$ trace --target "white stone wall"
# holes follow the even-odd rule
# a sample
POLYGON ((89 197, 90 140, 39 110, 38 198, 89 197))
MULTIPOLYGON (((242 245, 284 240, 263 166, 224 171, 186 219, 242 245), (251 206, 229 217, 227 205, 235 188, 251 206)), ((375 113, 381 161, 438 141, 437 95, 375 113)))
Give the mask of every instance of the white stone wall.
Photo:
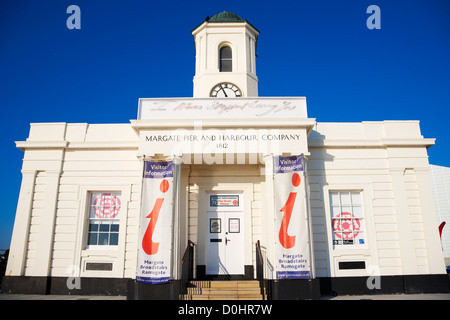
POLYGON ((11 257, 7 272, 8 275, 42 276, 67 276, 73 266, 78 267, 82 276, 112 277, 132 277, 135 272, 135 263, 141 179, 141 164, 137 157, 138 137, 129 124, 121 125, 101 125, 48 123, 46 124, 31 124, 30 137, 24 142, 17 142, 17 146, 25 151, 22 170, 23 178, 11 245, 11 257), (119 191, 122 195, 120 238, 117 250, 85 250, 88 194, 93 191, 119 191), (105 262, 113 264, 113 271, 84 271, 85 262, 105 262))
POLYGON ((435 165, 431 165, 430 176, 434 202, 436 211, 437 221, 438 225, 445 221, 446 223, 442 233, 442 237, 441 241, 445 259, 446 259, 448 265, 450 265, 450 168, 435 165))
MULTIPOLYGON (((367 275, 369 271, 387 275, 410 274, 436 274, 445 272, 430 186, 428 158, 426 148, 434 144, 434 139, 423 139, 417 121, 384 121, 355 123, 318 123, 308 137, 307 164, 307 177, 316 277, 367 275), (368 245, 361 248, 333 249, 329 192, 337 190, 356 190, 362 192, 368 245), (366 270, 340 270, 338 264, 344 261, 365 261, 366 270)), ((135 277, 138 226, 141 194, 142 162, 138 154, 139 142, 138 131, 129 124, 109 124, 99 125, 52 123, 47 124, 32 124, 28 141, 17 142, 17 146, 25 151, 22 172, 23 176, 6 275, 49 276, 67 277, 68 267, 80 267, 81 277, 135 277), (121 191, 122 203, 119 246, 113 250, 86 250, 87 201, 89 193, 94 191, 121 191), (86 262, 113 263, 113 271, 89 271, 84 268, 86 262)), ((264 163, 253 164, 183 166, 181 188, 180 252, 183 253, 188 239, 197 243, 196 263, 205 264, 200 230, 204 228, 199 200, 208 188, 243 190, 247 202, 245 221, 245 264, 255 264, 255 241, 260 240, 269 259, 273 256, 272 248, 274 231, 269 218, 270 190, 266 183, 264 163)))
POLYGON ((414 121, 385 121, 387 122, 340 123, 319 123, 309 137, 310 157, 307 164, 310 189, 310 199, 315 255, 316 276, 327 276, 366 275, 367 270, 339 270, 338 261, 365 261, 367 267, 383 275, 410 274, 443 273, 442 256, 440 251, 428 177, 429 168, 426 147, 433 144, 432 139, 424 139, 420 134, 419 123, 414 121), (331 216, 328 192, 333 190, 361 190, 363 195, 368 243, 366 249, 334 249, 331 239, 331 216))

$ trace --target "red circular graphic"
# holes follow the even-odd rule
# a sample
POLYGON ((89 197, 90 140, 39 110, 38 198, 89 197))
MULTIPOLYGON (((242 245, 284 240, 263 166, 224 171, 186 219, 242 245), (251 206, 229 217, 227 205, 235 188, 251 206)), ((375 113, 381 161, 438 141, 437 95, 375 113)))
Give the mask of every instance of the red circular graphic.
POLYGON ((343 213, 337 215, 333 220, 332 225, 333 231, 336 237, 340 239, 347 240, 351 240, 355 238, 359 233, 361 226, 359 219, 355 218, 351 213, 345 212, 341 212, 343 213))
POLYGON ((236 206, 238 205, 238 200, 233 200, 233 205, 236 206))
POLYGON ((160 191, 163 193, 167 192, 169 188, 169 182, 166 179, 162 180, 162 181, 160 185, 160 191))
POLYGON ((95 213, 96 218, 107 218, 112 219, 116 217, 119 213, 121 205, 120 199, 114 195, 110 193, 103 193, 94 200, 95 213))
POLYGON ((298 187, 300 185, 301 179, 298 173, 294 173, 292 177, 292 183, 294 187, 298 187))

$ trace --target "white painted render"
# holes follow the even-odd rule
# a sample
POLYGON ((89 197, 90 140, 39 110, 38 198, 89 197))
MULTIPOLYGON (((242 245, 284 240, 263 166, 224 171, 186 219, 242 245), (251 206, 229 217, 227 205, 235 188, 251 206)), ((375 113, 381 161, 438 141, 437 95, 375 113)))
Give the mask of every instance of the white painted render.
POLYGON ((447 267, 450 263, 450 168, 436 165, 430 165, 430 172, 431 186, 433 193, 433 199, 434 201, 438 225, 443 222, 447 222, 443 229, 441 242, 447 267))
MULTIPOLYGON (((315 123, 306 141, 289 152, 310 154, 307 163, 308 190, 316 277, 333 276, 365 275, 374 270, 382 275, 423 274, 445 273, 444 264, 431 193, 427 147, 434 144, 434 139, 424 139, 421 135, 418 121, 383 121, 355 123, 315 123), (331 238, 329 194, 333 190, 362 190, 368 237, 365 249, 333 249, 331 238), (363 260, 371 270, 338 270, 338 261, 363 260)), ((135 276, 142 164, 138 122, 132 124, 103 124, 99 125, 54 123, 31 124, 30 137, 25 141, 15 143, 24 153, 22 172, 23 178, 12 239, 10 257, 6 274, 14 276, 67 276, 73 266, 80 268, 81 277, 122 277, 131 278, 135 276), (113 250, 86 250, 87 193, 91 191, 121 191, 122 198, 119 245, 113 250), (85 262, 109 262, 113 264, 113 271, 84 271, 85 262)), ((248 203, 246 207, 245 264, 254 264, 254 244, 259 239, 270 261, 273 235, 268 203, 271 193, 266 181, 265 162, 258 161, 252 164, 183 164, 181 178, 180 228, 179 233, 181 246, 177 252, 183 252, 188 240, 196 242, 196 263, 202 265, 204 257, 201 230, 204 230, 201 196, 208 190, 242 190, 248 203)))
POLYGON ((256 75, 256 44, 259 31, 246 21, 242 22, 224 23, 211 23, 205 21, 192 32, 194 39, 196 51, 196 72, 193 81, 194 86, 193 97, 198 98, 210 97, 211 90, 216 84, 224 82, 229 82, 234 84, 239 87, 244 97, 254 97, 258 96, 258 79, 256 75), (230 46, 232 50, 233 62, 233 72, 219 72, 219 49, 225 45, 230 46))

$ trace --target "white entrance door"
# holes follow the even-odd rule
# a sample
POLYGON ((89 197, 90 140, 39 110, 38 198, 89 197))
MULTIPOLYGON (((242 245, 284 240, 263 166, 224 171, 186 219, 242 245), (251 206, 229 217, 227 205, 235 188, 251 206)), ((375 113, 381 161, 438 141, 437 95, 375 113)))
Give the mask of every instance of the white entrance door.
POLYGON ((207 233, 206 257, 207 256, 206 274, 211 275, 240 275, 244 274, 244 237, 243 233, 244 229, 243 223, 244 217, 244 207, 242 194, 236 193, 207 193, 207 233))

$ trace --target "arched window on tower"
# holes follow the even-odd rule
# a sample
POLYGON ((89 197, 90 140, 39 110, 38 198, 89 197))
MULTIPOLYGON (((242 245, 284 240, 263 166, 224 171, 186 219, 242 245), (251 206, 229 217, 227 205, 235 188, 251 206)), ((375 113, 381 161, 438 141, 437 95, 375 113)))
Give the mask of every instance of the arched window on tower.
POLYGON ((219 64, 219 68, 220 72, 231 72, 232 70, 232 51, 230 47, 229 46, 225 46, 221 48, 220 47, 219 56, 219 60, 220 58, 219 64))

